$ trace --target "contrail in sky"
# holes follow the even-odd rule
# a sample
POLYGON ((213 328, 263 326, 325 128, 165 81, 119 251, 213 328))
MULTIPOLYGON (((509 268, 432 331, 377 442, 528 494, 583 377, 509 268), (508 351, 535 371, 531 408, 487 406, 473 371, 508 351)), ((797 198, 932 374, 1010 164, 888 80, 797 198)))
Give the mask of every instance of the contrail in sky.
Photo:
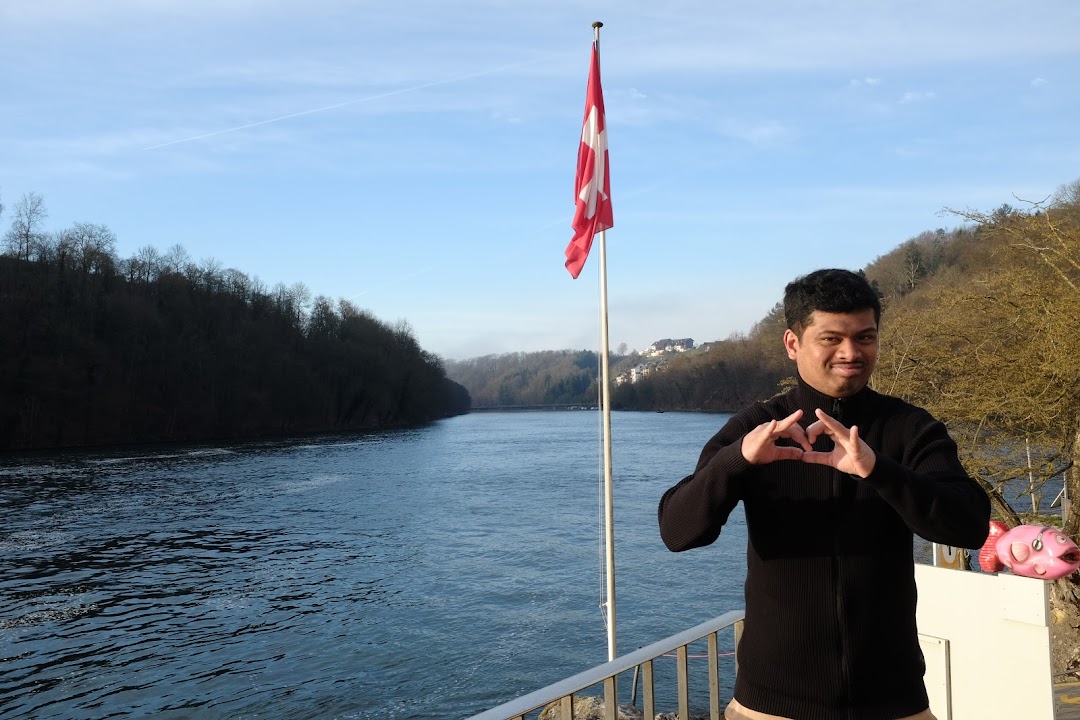
POLYGON ((428 265, 413 272, 391 280, 386 281, 374 287, 359 291, 345 299, 351 301, 376 290, 396 284, 402 281, 414 278, 424 274, 434 269, 433 266, 428 265))
POLYGON ((462 81, 493 74, 517 67, 537 62, 542 58, 537 58, 459 76, 444 80, 431 81, 413 86, 346 101, 322 107, 297 112, 243 125, 166 142, 144 148, 148 151, 252 128, 281 121, 336 109, 354 104, 363 103, 433 87, 462 81))

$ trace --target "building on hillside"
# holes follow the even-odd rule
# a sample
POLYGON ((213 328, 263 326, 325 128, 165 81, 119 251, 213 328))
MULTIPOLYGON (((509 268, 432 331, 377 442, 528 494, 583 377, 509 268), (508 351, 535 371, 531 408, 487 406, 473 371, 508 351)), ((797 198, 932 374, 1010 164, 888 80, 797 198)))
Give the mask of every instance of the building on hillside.
POLYGON ((645 363, 640 363, 632 368, 619 374, 614 381, 616 386, 626 383, 632 384, 643 378, 648 376, 654 369, 645 363))
POLYGON ((644 354, 647 356, 653 357, 673 352, 685 352, 694 348, 694 341, 692 338, 674 339, 669 339, 665 338, 657 341, 650 345, 644 354))

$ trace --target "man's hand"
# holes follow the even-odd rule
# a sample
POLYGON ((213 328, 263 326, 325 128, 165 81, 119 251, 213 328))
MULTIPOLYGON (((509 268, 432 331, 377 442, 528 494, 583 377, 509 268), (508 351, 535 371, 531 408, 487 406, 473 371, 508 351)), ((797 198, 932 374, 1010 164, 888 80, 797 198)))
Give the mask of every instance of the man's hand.
POLYGON ((741 450, 744 457, 750 464, 765 464, 780 460, 799 460, 812 449, 805 432, 797 422, 802 417, 802 411, 798 410, 780 421, 774 420, 764 423, 745 435, 742 441, 741 450), (801 447, 779 446, 775 443, 782 438, 787 438, 796 442, 801 447))
POLYGON ((819 408, 815 412, 818 420, 806 428, 806 440, 812 444, 821 434, 833 439, 834 447, 831 452, 808 451, 802 455, 802 460, 809 463, 830 465, 843 472, 861 477, 867 477, 872 471, 876 462, 876 453, 859 437, 857 425, 849 429, 819 408))

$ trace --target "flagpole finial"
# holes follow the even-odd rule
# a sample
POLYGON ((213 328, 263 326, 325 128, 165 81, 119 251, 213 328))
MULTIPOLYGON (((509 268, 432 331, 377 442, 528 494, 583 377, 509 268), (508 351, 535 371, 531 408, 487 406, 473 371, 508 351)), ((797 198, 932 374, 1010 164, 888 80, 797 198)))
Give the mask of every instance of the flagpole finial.
POLYGON ((595 21, 592 25, 593 28, 598 29, 602 27, 603 27, 603 23, 600 21, 595 21))

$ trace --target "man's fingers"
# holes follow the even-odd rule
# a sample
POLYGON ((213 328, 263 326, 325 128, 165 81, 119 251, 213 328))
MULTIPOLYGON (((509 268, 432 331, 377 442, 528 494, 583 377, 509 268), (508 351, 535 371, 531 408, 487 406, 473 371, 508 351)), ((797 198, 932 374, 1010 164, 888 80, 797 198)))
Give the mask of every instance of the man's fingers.
POLYGON ((774 420, 759 427, 758 440, 759 444, 762 445, 772 442, 776 435, 777 421, 774 420))
POLYGON ((802 453, 801 458, 802 461, 807 463, 816 464, 835 465, 830 453, 815 451, 811 451, 802 453))
POLYGON ((803 450, 808 451, 812 449, 812 441, 808 440, 806 432, 804 431, 802 427, 796 424, 789 429, 788 436, 791 439, 801 446, 803 450))
POLYGON ((773 420, 762 424, 755 428, 744 437, 742 445, 743 456, 749 463, 756 464, 763 462, 768 462, 765 449, 775 442, 773 434, 777 423, 773 420))
POLYGON ((787 430, 793 426, 797 426, 797 422, 801 418, 803 414, 801 410, 797 410, 788 416, 782 419, 775 421, 779 430, 787 430))
POLYGON ((852 455, 861 455, 864 443, 860 440, 858 427, 853 424, 846 435, 845 449, 852 455))
POLYGON ((742 445, 743 457, 752 464, 768 463, 777 460, 798 460, 804 452, 811 449, 803 430, 797 423, 803 414, 800 409, 780 420, 771 420, 756 427, 744 437, 742 445), (800 447, 778 446, 777 441, 782 438, 792 439, 800 447))
POLYGON ((860 444, 857 427, 853 426, 849 429, 841 425, 840 429, 830 434, 836 444, 844 448, 850 454, 855 454, 859 450, 860 444))
MULTIPOLYGON (((820 420, 807 427, 806 432, 809 444, 812 444, 823 436, 835 439, 842 432, 838 432, 836 428, 820 420)), ((842 425, 840 427, 841 431, 844 429, 842 425)))
MULTIPOLYGON (((802 427, 798 425, 798 421, 802 416, 802 410, 797 410, 780 421, 772 421, 776 423, 772 437, 776 438, 784 437, 795 441, 801 448, 800 452, 811 449, 811 443, 807 441, 806 434, 802 427)), ((788 459, 790 453, 786 453, 784 459, 788 459)), ((794 457, 797 459, 797 453, 794 457)))
POLYGON ((801 447, 779 446, 776 449, 776 459, 781 460, 800 460, 807 454, 801 447))
POLYGON ((826 435, 834 439, 838 443, 847 448, 857 444, 857 430, 854 425, 850 429, 820 409, 814 412, 819 419, 808 427, 806 431, 811 443, 822 435, 826 435))
POLYGON ((819 423, 823 424, 827 429, 837 432, 846 428, 844 425, 820 408, 815 411, 819 423))

